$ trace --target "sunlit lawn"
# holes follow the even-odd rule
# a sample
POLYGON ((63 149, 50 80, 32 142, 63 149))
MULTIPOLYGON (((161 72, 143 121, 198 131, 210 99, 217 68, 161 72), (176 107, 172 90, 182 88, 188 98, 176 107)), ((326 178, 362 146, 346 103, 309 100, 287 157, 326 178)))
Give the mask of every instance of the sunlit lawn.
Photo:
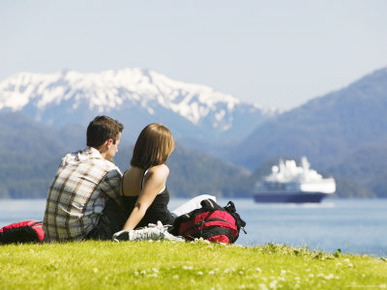
POLYGON ((380 288, 387 288, 387 262, 383 258, 353 255, 343 255, 339 252, 329 253, 310 251, 305 248, 295 248, 271 244, 253 247, 227 246, 202 242, 191 243, 181 242, 120 242, 122 243, 89 241, 59 244, 32 244, 0 246, 0 289, 137 289, 236 289, 240 288, 257 289, 298 289, 342 289, 375 287, 380 288))

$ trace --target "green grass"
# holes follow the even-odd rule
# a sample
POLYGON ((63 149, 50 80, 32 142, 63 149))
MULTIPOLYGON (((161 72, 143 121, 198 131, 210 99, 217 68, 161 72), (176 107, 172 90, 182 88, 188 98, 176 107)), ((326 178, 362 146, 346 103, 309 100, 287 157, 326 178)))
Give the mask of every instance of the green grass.
POLYGON ((29 244, 0 246, 0 289, 174 289, 281 289, 352 289, 387 288, 387 261, 383 258, 355 255, 342 255, 339 251, 335 253, 325 253, 306 249, 270 244, 252 247, 230 246, 200 242, 192 243, 163 241, 159 242, 108 242, 89 241, 59 244, 29 244))

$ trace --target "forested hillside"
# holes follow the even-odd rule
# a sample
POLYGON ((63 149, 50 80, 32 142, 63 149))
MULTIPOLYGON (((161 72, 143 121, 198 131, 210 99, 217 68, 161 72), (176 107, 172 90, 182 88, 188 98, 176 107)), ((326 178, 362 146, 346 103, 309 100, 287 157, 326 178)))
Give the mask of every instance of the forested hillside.
POLYGON ((274 120, 270 121, 259 127, 232 152, 232 160, 237 163, 253 169, 260 165, 267 160, 279 157, 290 157, 299 159, 303 156, 307 156, 313 166, 331 173, 343 186, 338 188, 343 195, 365 195, 369 192, 380 195, 387 192, 386 182, 387 170, 385 164, 387 148, 387 69, 382 69, 371 74, 343 89, 313 100, 300 107, 283 114, 274 120), (355 193, 348 192, 351 182, 354 187, 360 186, 362 189, 355 193))
MULTIPOLYGON (((0 198, 45 198, 51 180, 54 176, 62 156, 66 153, 84 148, 86 142, 85 133, 85 128, 74 126, 57 129, 38 123, 20 113, 0 113, 0 198)), ((250 173, 245 169, 227 163, 203 153, 186 149, 177 143, 177 148, 168 161, 171 170, 171 174, 168 185, 172 196, 190 196, 205 192, 215 194, 219 196, 248 196, 251 188, 248 183, 250 173)), ((123 172, 129 167, 132 145, 126 142, 122 142, 115 161, 123 172)))
MULTIPOLYGON (((222 107, 229 107, 234 117, 230 119, 230 126, 236 126, 233 130, 240 131, 254 114, 266 118, 257 121, 260 125, 251 125, 248 129, 252 134, 235 146, 236 139, 226 137, 233 131, 212 127, 212 134, 223 134, 223 142, 217 143, 201 137, 201 131, 205 129, 191 122, 187 127, 188 118, 181 122, 182 118, 161 106, 149 107, 139 101, 140 106, 131 108, 138 113, 128 114, 133 111, 117 110, 115 117, 124 123, 125 128, 119 154, 116 157, 116 162, 123 171, 129 166, 131 148, 140 130, 140 124, 133 121, 140 116, 145 118, 141 122, 161 121, 153 119, 152 110, 158 110, 157 116, 163 119, 168 124, 173 122, 176 131, 172 130, 178 142, 175 152, 168 161, 171 171, 169 186, 172 194, 178 196, 190 196, 206 192, 226 196, 251 196, 254 182, 270 172, 271 166, 280 158, 290 158, 299 161, 302 156, 306 156, 314 169, 326 175, 332 175, 337 181, 337 195, 341 197, 364 197, 387 196, 387 169, 385 162, 387 155, 387 69, 381 69, 342 89, 314 99, 295 109, 275 116, 258 108, 240 106, 255 113, 243 119, 244 111, 232 110, 232 104, 239 102, 235 99, 227 96, 214 95, 214 100, 219 100, 215 116, 222 116, 222 107)), ((87 123, 74 122, 70 116, 63 114, 62 126, 50 124, 48 116, 56 115, 60 108, 56 103, 44 108, 46 115, 45 123, 35 120, 40 109, 36 97, 46 100, 51 93, 50 89, 46 94, 34 95, 26 109, 34 107, 34 119, 23 112, 10 112, 8 108, 0 110, 0 197, 12 198, 29 197, 44 197, 61 157, 67 152, 82 149, 85 145, 85 132, 87 123)), ((210 101, 192 94, 201 86, 194 86, 193 92, 188 85, 183 97, 195 104, 205 104, 211 109, 210 101)), ((134 91, 128 91, 124 94, 113 95, 118 98, 128 98, 124 106, 131 106, 131 97, 138 96, 134 91)), ((84 103, 81 110, 77 111, 83 119, 90 113, 84 103)), ((12 90, 12 86, 4 85, 7 97, 2 99, 10 101, 8 94, 12 90)), ((71 112, 73 104, 67 99, 64 104, 71 112)), ((87 98, 76 90, 73 97, 87 98)), ((155 98, 158 94, 152 93, 147 98, 155 98)), ((20 95, 26 93, 21 88, 17 91, 20 95)), ((204 116, 200 121, 205 123, 208 116, 204 116)), ((174 100, 172 92, 169 97, 180 104, 180 100, 174 100)), ((238 132, 237 136, 243 136, 247 132, 238 132)), ((209 89, 204 88, 205 93, 213 92, 209 89)), ((89 101, 96 101, 88 94, 89 101)), ((93 93, 94 87, 88 87, 93 93)))

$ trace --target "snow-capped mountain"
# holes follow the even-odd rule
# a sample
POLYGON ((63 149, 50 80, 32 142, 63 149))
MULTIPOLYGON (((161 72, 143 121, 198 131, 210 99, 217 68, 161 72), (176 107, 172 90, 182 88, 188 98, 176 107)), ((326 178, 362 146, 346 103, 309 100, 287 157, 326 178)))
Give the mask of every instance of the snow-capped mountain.
POLYGON ((185 83, 173 80, 156 72, 134 68, 115 71, 111 70, 98 73, 84 73, 68 70, 52 74, 20 73, 9 78, 0 83, 0 110, 20 111, 41 122, 57 127, 63 126, 74 123, 85 124, 98 114, 106 114, 118 119, 136 135, 145 124, 152 122, 161 122, 169 126, 176 137, 190 140, 223 141, 237 140, 246 136, 264 121, 279 113, 276 109, 267 109, 257 104, 244 103, 232 95, 221 93, 207 86, 185 83))

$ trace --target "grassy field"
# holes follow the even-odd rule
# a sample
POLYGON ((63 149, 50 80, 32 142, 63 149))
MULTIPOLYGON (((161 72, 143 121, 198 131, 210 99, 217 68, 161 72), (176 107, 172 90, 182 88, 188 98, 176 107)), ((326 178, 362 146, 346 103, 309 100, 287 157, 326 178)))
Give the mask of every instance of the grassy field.
POLYGON ((343 255, 339 252, 329 253, 310 251, 305 248, 293 248, 286 246, 270 244, 252 247, 230 246, 200 242, 191 243, 163 241, 153 242, 108 242, 89 241, 59 244, 32 244, 0 246, 0 289, 177 289, 346 289, 387 288, 387 261, 383 258, 355 255, 343 255))

